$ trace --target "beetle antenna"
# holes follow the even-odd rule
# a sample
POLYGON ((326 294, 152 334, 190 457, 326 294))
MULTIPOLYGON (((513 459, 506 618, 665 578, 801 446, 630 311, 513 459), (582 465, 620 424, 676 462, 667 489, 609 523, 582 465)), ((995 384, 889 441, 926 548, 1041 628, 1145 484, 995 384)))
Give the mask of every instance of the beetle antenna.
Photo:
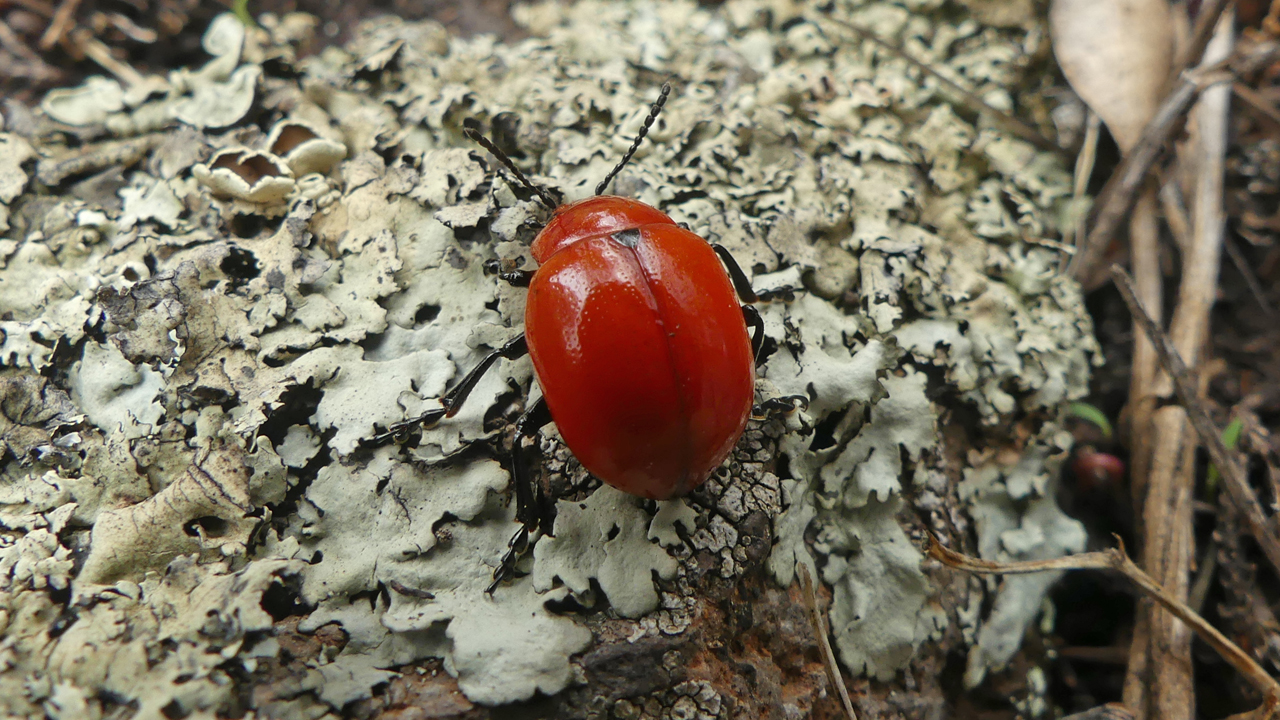
POLYGON ((535 194, 541 203, 550 210, 555 210, 558 204, 545 190, 533 184, 514 164, 505 153, 498 148, 494 143, 484 136, 473 127, 467 126, 463 131, 467 137, 481 146, 516 176, 520 183, 535 194))
POLYGON ((660 96, 652 106, 649 113, 630 148, 620 161, 598 185, 595 191, 596 196, 602 195, 610 183, 631 159, 635 153, 663 108, 671 91, 670 83, 663 83, 660 96))

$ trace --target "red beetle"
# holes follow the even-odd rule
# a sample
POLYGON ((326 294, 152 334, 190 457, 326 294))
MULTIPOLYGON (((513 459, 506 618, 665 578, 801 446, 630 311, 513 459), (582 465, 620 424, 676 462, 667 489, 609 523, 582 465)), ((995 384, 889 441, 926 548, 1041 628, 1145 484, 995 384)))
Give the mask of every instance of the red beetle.
MULTIPOLYGON (((490 152, 554 213, 530 247, 539 269, 501 274, 509 283, 529 286, 524 333, 489 355, 441 399, 442 408, 394 427, 380 439, 454 415, 484 372, 501 357, 512 359, 528 353, 544 395, 518 421, 512 463, 520 529, 497 572, 490 592, 508 575, 534 530, 550 531, 554 508, 528 468, 522 443, 554 419, 566 444, 587 470, 603 481, 626 492, 656 500, 681 495, 703 483, 733 449, 752 413, 756 357, 764 328, 758 313, 746 303, 757 299, 742 271, 723 248, 714 246, 654 208, 639 201, 603 194, 609 183, 629 161, 664 105, 671 88, 666 84, 630 149, 596 189, 596 196, 562 206, 527 179, 493 143, 468 126, 466 134, 490 152), (755 327, 755 338, 748 337, 747 321, 755 327)), ((790 397, 777 406, 793 406, 790 397)))

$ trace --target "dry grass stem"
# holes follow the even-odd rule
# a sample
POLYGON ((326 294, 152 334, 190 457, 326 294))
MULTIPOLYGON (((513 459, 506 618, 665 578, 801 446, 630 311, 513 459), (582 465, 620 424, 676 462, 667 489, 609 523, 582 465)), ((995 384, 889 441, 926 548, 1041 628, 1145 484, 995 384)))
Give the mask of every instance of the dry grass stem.
MULTIPOLYGON (((1150 424, 1157 400, 1154 390, 1159 366, 1154 349, 1148 339, 1139 333, 1134 333, 1128 406, 1130 422, 1131 489, 1134 508, 1142 508, 1145 502, 1152 458, 1150 424)), ((1161 323, 1160 311, 1164 305, 1163 280, 1161 270, 1157 193, 1149 183, 1141 193, 1129 218, 1131 259, 1137 295, 1145 307, 1154 308, 1156 322, 1161 323)), ((1137 532, 1142 536, 1146 515, 1139 515, 1137 532)))
POLYGON ((63 0, 56 10, 50 23, 38 44, 41 50, 47 52, 59 43, 62 38, 74 24, 74 14, 80 4, 80 0, 63 0))
POLYGON ((1218 565, 1217 558, 1219 547, 1217 541, 1211 539, 1201 556, 1197 571, 1188 595, 1188 605, 1198 613, 1202 610, 1204 603, 1211 588, 1213 579, 1218 565))
POLYGON ((73 36, 73 41, 85 55, 100 65, 127 86, 134 86, 145 82, 145 78, 132 67, 116 59, 111 53, 107 46, 86 32, 78 32, 73 36))
POLYGON ((1148 173, 1168 142, 1182 126, 1184 116, 1197 95, 1210 85, 1232 79, 1216 65, 1196 70, 1223 13, 1232 0, 1211 0, 1202 7, 1180 67, 1173 75, 1171 90, 1144 130, 1138 142, 1119 164, 1100 195, 1093 216, 1093 225, 1085 239, 1081 251, 1073 259, 1067 271, 1088 287, 1101 283, 1099 268, 1107 246, 1128 215, 1148 173))
POLYGON ((1253 111, 1254 116, 1261 120, 1275 130, 1280 130, 1280 111, 1261 94, 1244 84, 1236 81, 1232 86, 1232 90, 1236 97, 1240 99, 1245 107, 1253 111))
POLYGON ((1233 264, 1241 274, 1253 297, 1265 314, 1269 317, 1274 316, 1275 312, 1257 276, 1236 243, 1228 236, 1224 236, 1222 244, 1233 264))
POLYGON ((10 4, 19 6, 45 18, 51 18, 57 9, 50 3, 40 0, 0 0, 0 7, 10 4))
MULTIPOLYGON (((1224 220, 1222 204, 1230 88, 1218 85, 1202 92, 1188 119, 1188 141, 1178 146, 1178 174, 1195 177, 1191 208, 1190 233, 1181 244, 1182 266, 1177 305, 1169 326, 1169 337, 1176 351, 1193 367, 1199 362, 1209 323, 1209 314, 1216 297, 1224 220)), ((1146 498, 1141 505, 1143 522, 1141 556, 1143 569, 1175 598, 1186 601, 1190 588, 1191 564, 1195 554, 1191 497, 1195 479, 1195 438, 1187 423, 1186 409, 1174 406, 1152 411, 1150 424, 1134 427, 1134 445, 1149 453, 1141 464, 1150 471, 1145 477, 1146 498)), ((1192 720, 1195 704, 1190 632, 1168 612, 1158 607, 1144 607, 1149 638, 1134 637, 1133 658, 1148 654, 1143 675, 1131 671, 1126 680, 1126 700, 1133 696, 1137 710, 1144 706, 1137 696, 1144 696, 1149 716, 1163 720, 1192 720)), ((1222 14, 1212 40, 1204 47, 1202 64, 1207 66, 1226 61, 1233 52, 1233 12, 1222 14)), ((1168 395, 1168 376, 1161 372, 1130 401, 1143 409, 1153 408, 1155 399, 1168 395)), ((1144 263, 1159 263, 1159 257, 1142 257, 1134 240, 1134 269, 1138 284, 1138 297, 1144 308, 1159 308, 1159 295, 1145 296, 1139 271, 1152 272, 1144 263)), ((1155 342, 1139 332, 1135 340, 1150 350, 1155 342)))
MULTIPOLYGON (((1084 197, 1096 162, 1097 147, 1101 132, 1101 118, 1091 109, 1087 109, 1086 128, 1080 151, 1076 159, 1073 172, 1073 199, 1078 200, 1084 197)), ((1059 267, 1059 272, 1066 272, 1074 255, 1078 253, 1086 237, 1087 215, 1083 213, 1072 227, 1065 228, 1063 232, 1063 242, 1073 247, 1071 255, 1064 256, 1059 267)))
POLYGON ((1181 191, 1176 180, 1169 178, 1162 184, 1159 195, 1166 224, 1174 238, 1180 253, 1185 254, 1191 245, 1192 225, 1181 191))
POLYGON ((821 649, 825 667, 830 680, 837 691, 846 717, 850 720, 857 720, 846 685, 841 674, 832 648, 829 641, 827 629, 818 602, 815 586, 806 563, 798 563, 797 568, 804 602, 808 611, 812 627, 821 649))
POLYGON ((1234 505, 1242 514, 1250 531, 1274 569, 1280 572, 1280 540, 1248 485, 1238 454, 1228 450, 1223 443, 1220 429, 1212 422, 1196 394, 1195 380, 1169 339, 1155 325, 1135 296, 1131 278, 1121 267, 1113 266, 1112 275, 1121 294, 1138 324, 1153 342, 1162 365, 1170 375, 1179 401, 1187 411, 1191 423, 1223 478, 1223 483, 1234 505))
POLYGON ((1173 597, 1129 559, 1122 544, 1113 549, 1039 561, 1000 563, 967 556, 944 547, 932 536, 927 552, 933 558, 953 568, 980 574, 1026 574, 1050 571, 1089 569, 1119 571, 1142 590, 1145 594, 1163 606, 1193 629, 1198 635, 1264 695, 1268 706, 1280 701, 1280 684, 1267 673, 1255 660, 1182 602, 1173 597))
POLYGON ((1087 189, 1096 162, 1097 148, 1101 133, 1101 118, 1090 109, 1087 113, 1086 128, 1080 151, 1076 159, 1073 171, 1073 198, 1081 198, 1087 193, 1087 189))
POLYGON ((1121 226, 1128 218, 1143 182, 1168 142, 1182 126, 1185 114, 1202 91, 1206 88, 1235 79, 1232 73, 1222 67, 1215 66, 1208 69, 1184 73, 1177 85, 1154 116, 1131 153, 1122 160, 1100 194, 1094 217, 1093 226, 1089 232, 1083 249, 1068 271, 1088 287, 1096 273, 1107 246, 1121 226))

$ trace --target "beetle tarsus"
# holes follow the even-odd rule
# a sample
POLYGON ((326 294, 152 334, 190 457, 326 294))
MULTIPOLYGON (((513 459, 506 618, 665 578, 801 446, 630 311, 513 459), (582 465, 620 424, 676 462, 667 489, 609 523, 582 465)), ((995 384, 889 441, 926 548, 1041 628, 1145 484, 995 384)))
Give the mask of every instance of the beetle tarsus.
POLYGON ((442 407, 433 409, 414 418, 399 422, 392 425, 385 431, 377 434, 362 443, 365 447, 381 447, 392 442, 402 444, 407 441, 414 430, 430 428, 447 415, 448 407, 442 407))
POLYGON ((498 278, 512 286, 528 288, 536 271, 514 268, 515 263, 511 261, 492 259, 484 262, 485 273, 496 274, 498 278))
POLYGON ((752 408, 752 418, 762 420, 789 414, 797 410, 804 410, 808 408, 810 398, 805 395, 789 395, 768 399, 752 408))
POLYGON ((504 555, 498 567, 494 569, 491 582, 484 592, 491 596, 501 584, 514 577, 516 564, 532 546, 530 531, 527 527, 522 526, 511 538, 508 543, 508 550, 504 555))
POLYGON ((534 275, 534 271, 520 270, 508 271, 499 273, 498 277, 505 282, 512 286, 525 288, 529 287, 534 275))
POLYGON ((795 297, 795 289, 790 286, 782 286, 774 289, 759 291, 757 295, 760 302, 769 302, 775 300, 781 300, 787 302, 793 301, 795 297))
POLYGON ((535 439, 541 428, 551 422, 551 416, 544 398, 540 398, 516 421, 515 436, 512 447, 511 467, 514 491, 517 504, 516 519, 530 530, 544 526, 545 504, 543 486, 534 479, 534 470, 528 462, 528 457, 523 441, 527 439, 535 439))

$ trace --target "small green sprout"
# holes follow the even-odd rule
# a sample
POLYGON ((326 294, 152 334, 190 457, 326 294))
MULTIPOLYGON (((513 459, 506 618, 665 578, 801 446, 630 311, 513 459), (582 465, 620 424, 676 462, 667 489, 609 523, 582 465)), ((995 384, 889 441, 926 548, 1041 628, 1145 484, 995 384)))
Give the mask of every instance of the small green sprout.
POLYGON ((248 0, 233 0, 232 11, 237 18, 248 28, 256 28, 257 25, 248 8, 248 0))
MULTIPOLYGON (((1243 427, 1243 420, 1238 417, 1231 421, 1222 433, 1222 441, 1228 450, 1235 450, 1237 446, 1243 427)), ((1212 499, 1216 497, 1220 473, 1216 465, 1211 463, 1208 469, 1205 484, 1205 493, 1207 498, 1212 499)))
POLYGON ((1091 404, 1080 402, 1073 402, 1068 408, 1068 416, 1078 418, 1094 425, 1099 428, 1106 440, 1111 440, 1113 436, 1113 428, 1107 416, 1099 409, 1091 404))

